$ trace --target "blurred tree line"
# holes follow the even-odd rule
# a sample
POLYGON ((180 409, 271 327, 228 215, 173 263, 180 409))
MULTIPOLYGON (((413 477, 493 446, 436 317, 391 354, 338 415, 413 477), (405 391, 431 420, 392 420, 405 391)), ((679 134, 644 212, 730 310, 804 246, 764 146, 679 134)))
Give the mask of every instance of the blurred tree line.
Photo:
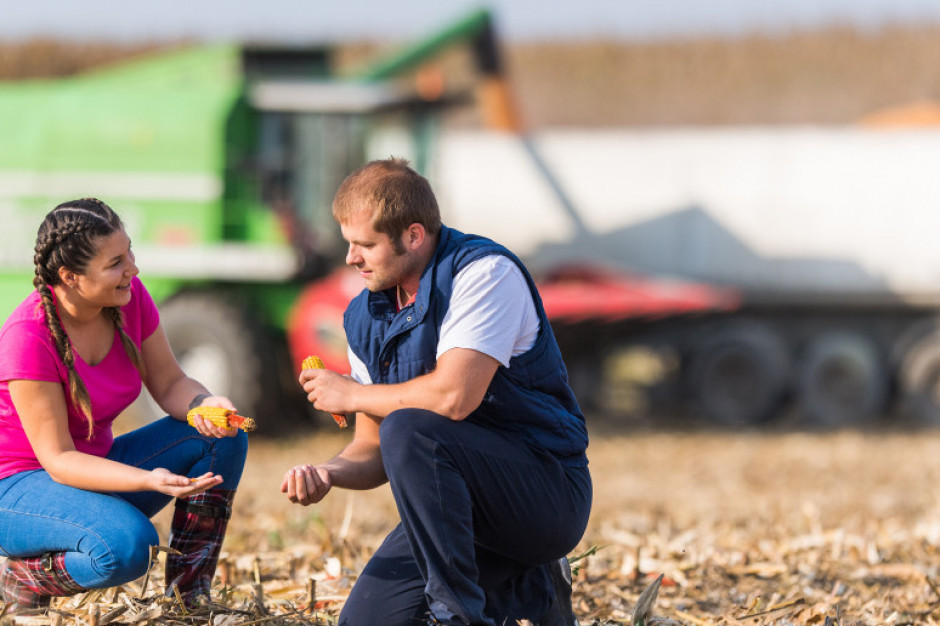
MULTIPOLYGON (((865 31, 842 27, 777 35, 754 34, 730 38, 701 38, 641 42, 616 40, 503 43, 505 61, 519 105, 529 128, 754 124, 848 124, 873 111, 899 104, 940 99, 940 24, 865 31)), ((0 80, 66 76, 114 62, 186 44, 178 41, 125 44, 40 39, 0 43, 0 80)), ((451 51, 422 72, 426 81, 429 71, 451 90, 472 88, 472 64, 466 51, 451 51)), ((355 43, 336 46, 335 64, 340 72, 393 49, 393 45, 355 43)), ((451 124, 471 125, 476 122, 473 110, 451 117, 451 124)))

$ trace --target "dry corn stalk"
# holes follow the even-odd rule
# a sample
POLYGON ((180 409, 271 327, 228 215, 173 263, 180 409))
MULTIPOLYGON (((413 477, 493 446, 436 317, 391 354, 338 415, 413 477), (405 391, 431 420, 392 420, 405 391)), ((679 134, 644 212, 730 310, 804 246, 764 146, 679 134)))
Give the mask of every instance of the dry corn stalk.
POLYGON ((217 426, 224 428, 240 428, 246 432, 250 432, 255 430, 256 426, 255 420, 249 417, 239 415, 233 410, 220 407, 206 406, 199 406, 188 411, 187 416, 187 421, 190 425, 194 425, 194 416, 198 415, 217 426))
MULTIPOLYGON (((324 363, 322 361, 317 355, 310 355, 303 360, 301 368, 302 370, 311 369, 325 369, 324 363)), ((340 428, 346 428, 348 425, 347 419, 345 415, 341 414, 332 413, 333 418, 340 428)))
POLYGON ((643 591, 637 601, 632 614, 634 626, 650 626, 650 622, 653 615, 653 609, 664 575, 660 574, 658 578, 643 591))

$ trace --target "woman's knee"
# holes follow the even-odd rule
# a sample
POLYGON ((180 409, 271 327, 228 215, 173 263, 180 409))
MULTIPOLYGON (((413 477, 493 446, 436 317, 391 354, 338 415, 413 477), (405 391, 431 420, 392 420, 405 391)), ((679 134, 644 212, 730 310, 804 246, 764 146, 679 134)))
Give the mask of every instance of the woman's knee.
POLYGON ((233 437, 226 437, 218 439, 218 444, 221 448, 230 458, 243 464, 247 456, 248 444, 248 436, 244 431, 239 430, 237 435, 233 437))
POLYGON ((93 537, 89 539, 90 546, 88 552, 90 567, 99 579, 93 583, 86 583, 86 586, 97 587, 112 586, 134 580, 144 575, 151 565, 151 546, 159 545, 159 536, 153 524, 144 516, 135 510, 131 514, 109 516, 107 512, 103 512, 103 516, 109 518, 107 523, 95 530, 93 537))
POLYGON ((226 437, 212 440, 215 447, 213 453, 215 459, 214 470, 225 478, 224 487, 231 489, 236 488, 241 478, 246 460, 248 447, 248 435, 243 431, 239 430, 238 434, 233 437, 226 437))

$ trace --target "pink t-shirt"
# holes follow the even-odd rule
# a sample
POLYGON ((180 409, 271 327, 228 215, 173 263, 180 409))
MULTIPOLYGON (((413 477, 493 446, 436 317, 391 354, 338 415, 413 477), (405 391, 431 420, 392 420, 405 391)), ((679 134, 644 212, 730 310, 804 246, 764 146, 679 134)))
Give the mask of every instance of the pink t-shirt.
MULTIPOLYGON (((74 365, 89 394, 94 422, 94 432, 91 440, 87 440, 88 428, 86 419, 72 404, 68 394, 67 369, 59 357, 45 321, 39 293, 34 291, 11 314, 0 329, 0 479, 22 471, 41 468, 25 433, 9 393, 8 381, 19 379, 56 382, 62 385, 68 409, 68 427, 77 450, 97 456, 105 456, 113 443, 112 422, 140 394, 142 383, 139 374, 126 352, 116 329, 111 350, 101 362, 93 366, 86 364, 76 352, 74 365)), ((132 298, 123 308, 125 330, 138 347, 154 332, 159 323, 159 315, 152 298, 138 278, 134 277, 131 282, 132 298)))

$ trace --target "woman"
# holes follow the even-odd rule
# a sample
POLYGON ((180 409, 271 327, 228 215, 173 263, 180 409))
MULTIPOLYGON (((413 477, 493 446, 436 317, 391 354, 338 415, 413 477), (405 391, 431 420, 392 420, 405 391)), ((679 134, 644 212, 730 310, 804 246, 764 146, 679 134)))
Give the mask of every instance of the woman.
POLYGON ((0 570, 0 593, 8 609, 48 607, 51 597, 67 596, 89 589, 115 586, 142 576, 150 566, 150 546, 160 543, 150 518, 176 497, 169 544, 181 553, 166 557, 167 595, 176 588, 187 605, 207 597, 248 447, 244 432, 221 428, 197 416, 194 428, 185 422, 188 409, 198 406, 236 407, 185 375, 173 356, 153 302, 140 280, 128 237, 118 216, 104 203, 94 198, 62 203, 46 216, 38 231, 35 249, 35 291, 8 317, 0 331, 0 555, 8 557, 0 570), (114 439, 111 423, 139 395, 142 383, 169 417, 114 439))

